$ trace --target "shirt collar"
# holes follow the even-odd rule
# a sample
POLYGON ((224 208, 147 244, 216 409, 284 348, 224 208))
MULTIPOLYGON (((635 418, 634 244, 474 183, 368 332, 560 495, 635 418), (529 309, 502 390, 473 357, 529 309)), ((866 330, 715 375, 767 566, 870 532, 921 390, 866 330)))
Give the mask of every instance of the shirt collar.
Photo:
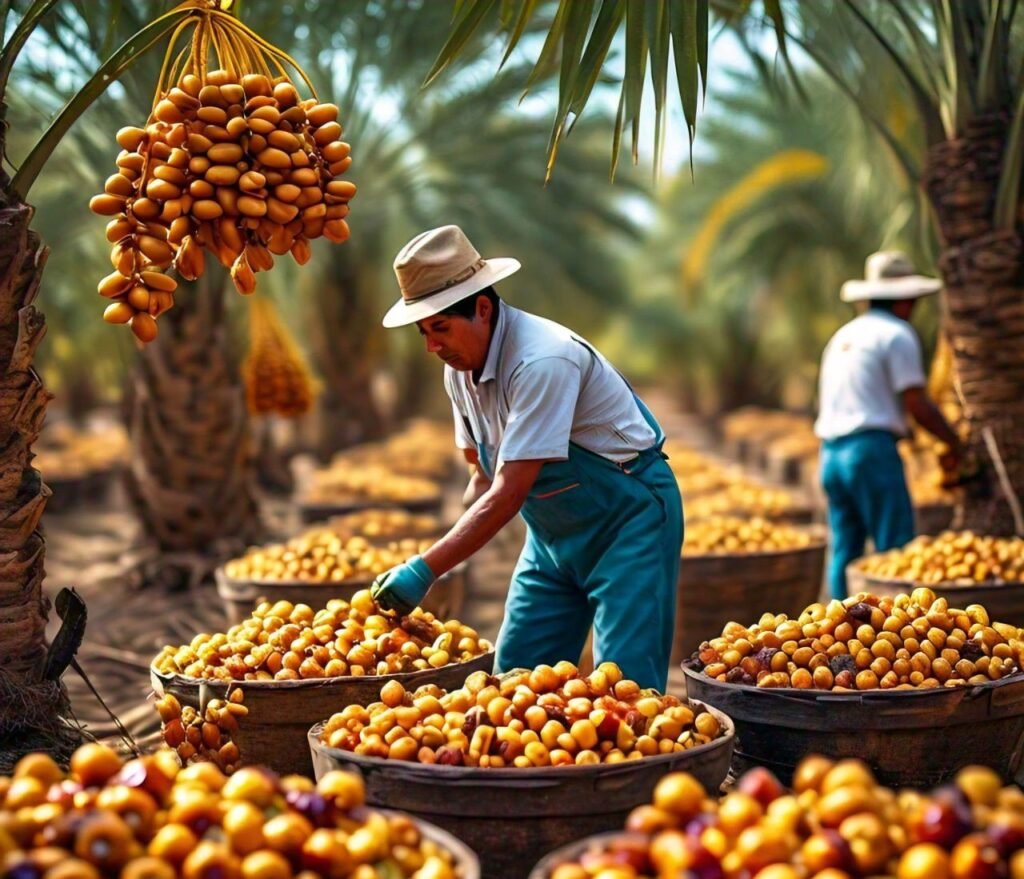
POLYGON ((496 379, 498 363, 507 332, 509 307, 503 302, 499 305, 499 316, 491 338, 485 363, 478 380, 475 384, 479 385, 487 381, 492 381, 496 379))

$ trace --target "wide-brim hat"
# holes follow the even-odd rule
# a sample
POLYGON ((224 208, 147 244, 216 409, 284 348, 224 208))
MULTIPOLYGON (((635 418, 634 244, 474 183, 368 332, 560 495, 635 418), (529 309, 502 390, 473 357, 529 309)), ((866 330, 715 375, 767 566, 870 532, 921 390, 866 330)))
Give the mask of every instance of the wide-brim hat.
POLYGON ((843 301, 851 302, 875 299, 912 299, 935 294, 941 289, 943 283, 939 279, 919 274, 908 257, 900 251, 881 251, 872 254, 866 259, 864 280, 849 280, 842 285, 840 296, 843 301))
POLYGON ((420 234, 407 243, 396 256, 393 266, 402 296, 384 316, 383 325, 389 328, 404 326, 437 314, 457 302, 511 275, 521 267, 518 259, 503 257, 483 259, 458 225, 446 225, 420 234))

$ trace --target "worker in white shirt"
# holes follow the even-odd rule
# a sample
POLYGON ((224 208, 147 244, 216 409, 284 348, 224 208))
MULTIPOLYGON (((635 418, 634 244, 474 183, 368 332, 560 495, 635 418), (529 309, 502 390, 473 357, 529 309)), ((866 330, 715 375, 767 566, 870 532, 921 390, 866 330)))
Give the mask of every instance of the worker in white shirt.
POLYGON ((371 590, 381 607, 407 612, 418 604, 436 579, 483 546, 519 512, 527 523, 526 541, 511 582, 495 658, 496 670, 578 660, 592 622, 595 660, 616 662, 630 680, 664 691, 672 640, 683 525, 680 491, 661 450, 665 437, 657 421, 615 368, 585 340, 563 326, 512 307, 500 300, 492 285, 520 268, 517 259, 482 258, 459 227, 450 225, 423 233, 407 243, 393 264, 402 296, 383 319, 388 328, 416 324, 429 351, 445 361, 444 383, 453 405, 456 443, 474 468, 469 494, 472 504, 448 534, 422 553, 380 576, 371 590))
POLYGON ((821 477, 828 504, 832 548, 828 579, 832 598, 846 598, 846 565, 863 554, 869 536, 878 552, 907 544, 915 535, 913 510, 896 441, 908 435, 906 414, 945 444, 949 451, 942 466, 955 470, 962 454, 959 439, 927 394, 920 342, 909 321, 917 299, 939 292, 941 281, 917 273, 909 259, 898 251, 872 253, 866 261, 865 279, 845 282, 840 293, 843 301, 861 303, 861 314, 838 330, 824 349, 819 380, 819 413, 814 429, 822 440, 821 477))

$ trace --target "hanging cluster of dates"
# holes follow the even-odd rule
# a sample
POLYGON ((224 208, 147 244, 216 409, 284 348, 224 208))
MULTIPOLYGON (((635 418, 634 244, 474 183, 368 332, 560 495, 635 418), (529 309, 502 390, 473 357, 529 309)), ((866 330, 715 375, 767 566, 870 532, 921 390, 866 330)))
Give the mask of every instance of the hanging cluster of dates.
POLYGON ((346 219, 356 186, 340 177, 352 163, 334 104, 319 102, 307 76, 289 56, 266 42, 212 0, 189 0, 190 13, 172 35, 147 125, 122 128, 115 137, 122 150, 116 161, 118 171, 106 181, 104 193, 91 198, 90 209, 111 218, 106 229, 114 272, 100 280, 98 292, 111 301, 103 316, 110 323, 126 323, 143 343, 157 336, 156 318, 172 306, 177 282, 166 273, 172 266, 181 279, 194 280, 204 272, 206 252, 229 269, 235 287, 244 295, 255 291, 257 272, 272 269, 274 257, 289 254, 301 265, 310 259, 310 241, 321 236, 339 244, 350 235, 346 219), (284 65, 296 69, 314 97, 303 99, 284 65), (177 39, 187 27, 194 27, 191 42, 174 56, 177 39))
POLYGON ((259 296, 252 304, 250 311, 250 328, 249 351, 242 368, 248 411, 254 415, 276 414, 286 417, 297 417, 309 411, 312 406, 318 389, 305 359, 271 301, 259 296))

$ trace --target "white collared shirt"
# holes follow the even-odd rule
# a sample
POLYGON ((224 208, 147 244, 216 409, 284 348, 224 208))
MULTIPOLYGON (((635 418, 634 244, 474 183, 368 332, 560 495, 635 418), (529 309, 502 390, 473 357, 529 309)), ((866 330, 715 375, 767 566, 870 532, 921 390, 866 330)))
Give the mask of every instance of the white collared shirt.
POLYGON ((840 328, 828 343, 823 354, 819 382, 819 415, 815 424, 815 432, 821 439, 829 440, 870 429, 885 430, 900 436, 908 433, 901 394, 909 388, 924 386, 925 380, 920 343, 914 330, 908 322, 885 311, 872 308, 840 328))
POLYGON ((656 443, 656 434, 644 418, 625 379, 594 348, 562 325, 511 307, 501 301, 498 319, 479 380, 474 382, 471 372, 444 367, 444 386, 453 404, 457 447, 465 449, 476 448, 479 441, 485 446, 488 469, 493 473, 501 461, 555 459, 567 459, 570 442, 617 462, 627 461, 656 443))

